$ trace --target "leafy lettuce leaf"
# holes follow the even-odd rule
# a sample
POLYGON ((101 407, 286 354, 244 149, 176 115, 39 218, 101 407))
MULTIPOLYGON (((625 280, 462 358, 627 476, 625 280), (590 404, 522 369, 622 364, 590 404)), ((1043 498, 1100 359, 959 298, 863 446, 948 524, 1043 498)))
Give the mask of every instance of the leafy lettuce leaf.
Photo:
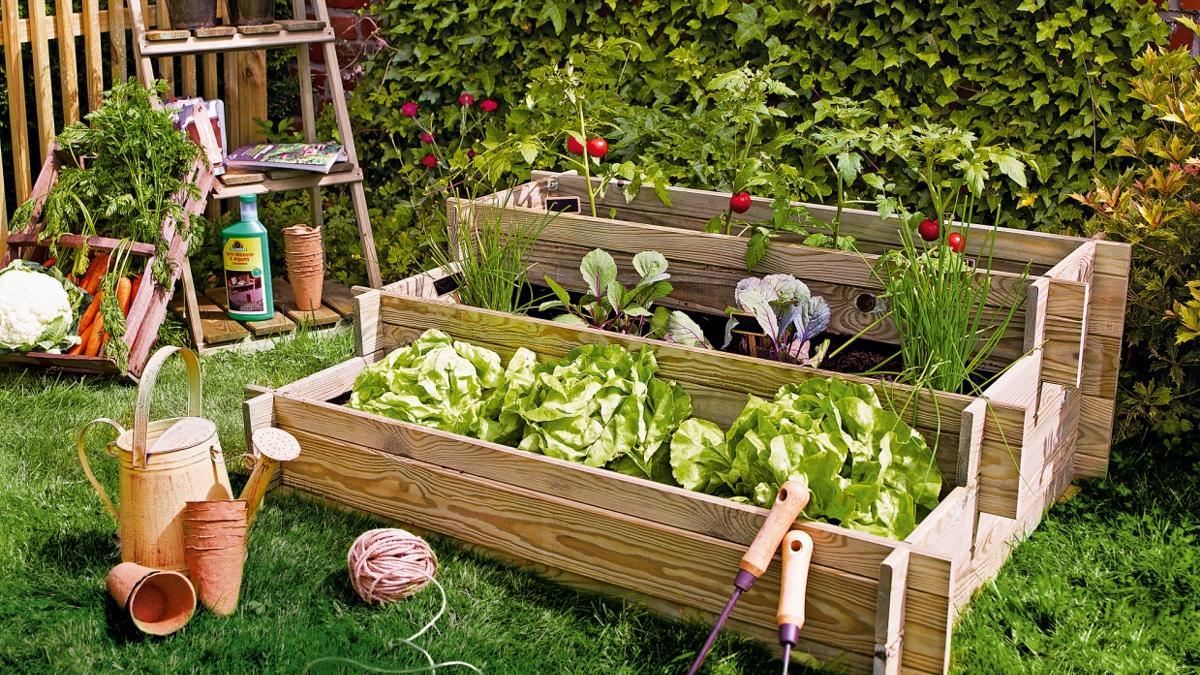
POLYGON ((921 517, 936 506, 942 480, 932 452, 918 433, 893 413, 883 408, 874 390, 864 384, 849 383, 835 378, 812 378, 802 383, 784 385, 771 401, 751 395, 743 411, 724 434, 713 423, 694 419, 682 423, 671 440, 670 455, 673 476, 682 486, 717 495, 743 499, 769 508, 780 484, 790 479, 804 480, 812 496, 805 514, 859 530, 896 538, 907 537, 921 517))

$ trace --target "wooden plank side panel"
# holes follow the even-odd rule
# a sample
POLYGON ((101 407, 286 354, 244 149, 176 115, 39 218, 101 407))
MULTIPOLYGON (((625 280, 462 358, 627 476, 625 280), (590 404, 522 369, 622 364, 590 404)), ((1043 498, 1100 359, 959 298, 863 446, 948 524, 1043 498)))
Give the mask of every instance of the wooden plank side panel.
MULTIPOLYGON (((729 594, 729 581, 713 570, 735 570, 745 547, 735 544, 444 469, 413 460, 326 440, 300 431, 303 453, 285 468, 284 483, 313 490, 356 507, 386 516, 413 518, 436 531, 604 582, 627 586, 650 595, 711 612, 719 611, 729 594)), ((807 639, 867 656, 874 652, 875 581, 816 564, 810 570, 807 622, 801 634, 807 639)), ((780 582, 777 564, 741 600, 735 614, 742 622, 773 629, 780 582)), ((912 591, 907 599, 906 626, 935 627, 947 622, 945 598, 912 591)), ((915 640, 908 658, 918 669, 941 670, 944 666, 944 652, 915 640)))
MULTIPOLYGON (((669 619, 711 626, 719 615, 642 593, 615 584, 607 583, 470 542, 459 538, 455 545, 478 554, 535 574, 549 581, 589 593, 605 595, 640 604, 669 619)), ((802 638, 793 654, 793 662, 813 665, 824 663, 836 671, 867 672, 871 667, 871 657, 816 643, 802 638), (816 658, 814 662, 807 655, 816 658)), ((760 642, 769 649, 778 649, 778 630, 740 621, 735 614, 726 624, 727 630, 738 632, 760 642)), ((361 510, 318 494, 293 487, 280 487, 283 492, 326 507, 361 514, 361 510)), ((411 517, 404 514, 390 516, 375 513, 381 520, 401 527, 421 536, 438 535, 441 533, 410 521, 411 517)))
POLYGON ((51 83, 51 71, 48 44, 52 29, 46 14, 46 0, 28 0, 28 10, 33 71, 32 71, 38 132, 39 146, 42 158, 48 156, 56 133, 53 110, 54 93, 51 83))
MULTIPOLYGON (((632 202, 627 203, 621 190, 609 190, 602 201, 605 211, 611 208, 649 216, 658 216, 660 224, 688 227, 699 230, 712 216, 723 214, 728 206, 728 194, 676 187, 667 187, 672 202, 669 208, 660 201, 651 186, 643 186, 632 202)), ((972 225, 969 245, 981 250, 988 245, 988 235, 995 234, 994 256, 999 260, 1011 262, 1018 269, 1031 262, 1038 267, 1048 268, 1056 264, 1086 240, 1079 238, 1042 232, 995 228, 984 225, 972 225)), ((842 215, 843 231, 853 235, 861 242, 874 245, 876 251, 897 246, 899 221, 895 218, 881 219, 877 212, 858 209, 844 209, 842 215)), ((581 196, 585 194, 585 182, 581 175, 535 171, 532 178, 543 182, 550 177, 558 179, 560 194, 581 196)), ((770 220, 772 199, 753 197, 751 209, 742 216, 750 222, 770 220)), ((814 218, 831 223, 837 209, 832 206, 804 203, 797 203, 814 218)))
POLYGON ((902 658, 906 612, 906 596, 909 565, 909 556, 907 551, 897 550, 882 562, 880 570, 876 601, 875 646, 873 672, 877 675, 899 675, 904 665, 902 658))
MULTIPOLYGON (((546 222, 544 212, 514 207, 504 208, 475 204, 476 217, 490 221, 498 218, 511 227, 516 223, 546 223, 540 234, 540 240, 591 248, 600 247, 612 252, 634 253, 645 250, 657 250, 673 263, 690 262, 726 269, 743 270, 748 240, 724 235, 682 231, 675 228, 599 218, 565 212, 546 222)), ((836 284, 844 284, 871 289, 883 289, 883 284, 871 267, 874 256, 851 252, 792 245, 778 245, 769 247, 755 274, 786 273, 801 273, 803 279, 836 284)), ((1013 299, 1025 297, 1029 281, 1011 273, 993 272, 988 305, 998 308, 1010 306, 1013 299)))
POLYGON ((72 29, 72 3, 62 0, 58 0, 55 4, 55 23, 56 33, 55 37, 58 48, 58 73, 61 89, 61 108, 64 125, 79 121, 80 115, 78 77, 78 70, 76 58, 76 44, 72 29))
MULTIPOLYGON (((413 459, 453 471, 527 488, 562 499, 657 522, 691 532, 747 546, 761 528, 767 512, 756 507, 564 461, 380 417, 334 405, 300 400, 294 393, 276 392, 275 417, 277 426, 297 434, 316 429, 330 441, 413 459)), ((932 593, 943 592, 953 575, 948 558, 930 547, 920 547, 817 522, 799 523, 816 541, 814 561, 868 578, 875 578, 879 563, 897 547, 912 548, 917 587, 932 593)), ((304 386, 310 389, 329 389, 329 382, 311 381, 304 386)), ((345 373, 326 378, 332 381, 345 373)))

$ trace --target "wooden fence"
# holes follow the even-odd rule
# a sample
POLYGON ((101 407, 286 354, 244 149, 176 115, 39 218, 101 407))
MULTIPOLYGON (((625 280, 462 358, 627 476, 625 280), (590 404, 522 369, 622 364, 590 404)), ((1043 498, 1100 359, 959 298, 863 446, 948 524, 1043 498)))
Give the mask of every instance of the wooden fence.
MULTIPOLYGON (((8 118, 7 139, 0 134, 0 226, 6 227, 9 213, 29 195, 36 171, 59 130, 99 106, 101 93, 117 81, 136 75, 130 34, 131 20, 124 0, 49 0, 0 0, 0 48, 4 51, 3 86, 7 90, 8 118)), ((154 74, 168 82, 168 94, 224 99, 230 146, 236 147, 258 137, 257 119, 266 119, 266 66, 265 51, 157 59, 154 74)), ((147 0, 140 0, 143 15, 152 26, 166 22, 166 3, 148 4, 147 0)), ((220 16, 229 17, 225 2, 218 2, 220 16)))

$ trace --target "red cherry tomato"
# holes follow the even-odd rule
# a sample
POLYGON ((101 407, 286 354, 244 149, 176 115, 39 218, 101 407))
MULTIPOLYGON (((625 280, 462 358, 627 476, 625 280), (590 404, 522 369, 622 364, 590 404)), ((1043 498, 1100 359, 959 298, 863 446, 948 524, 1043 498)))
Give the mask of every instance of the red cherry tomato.
POLYGON ((920 237, 927 242, 935 241, 939 238, 940 230, 938 221, 928 218, 921 221, 917 229, 920 237))
POLYGON ((587 152, 589 156, 600 158, 606 154, 608 149, 608 144, 605 138, 597 137, 590 139, 587 143, 587 152))
POLYGON ((961 233, 953 232, 948 235, 947 240, 948 246, 955 252, 962 253, 965 247, 965 239, 961 233))
POLYGON ((570 153, 576 155, 584 155, 584 145, 577 139, 573 136, 569 136, 567 142, 567 148, 570 153))
POLYGON ((742 191, 730 196, 730 210, 739 214, 744 213, 749 210, 752 204, 751 196, 747 191, 742 191))

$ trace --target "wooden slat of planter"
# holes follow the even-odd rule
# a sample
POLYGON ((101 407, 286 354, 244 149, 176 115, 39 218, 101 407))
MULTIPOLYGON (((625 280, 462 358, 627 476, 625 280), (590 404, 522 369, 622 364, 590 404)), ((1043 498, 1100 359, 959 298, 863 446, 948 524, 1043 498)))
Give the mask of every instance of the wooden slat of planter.
MULTIPOLYGON (((299 400, 279 390, 275 397, 275 425, 294 433, 304 433, 305 429, 321 429, 321 435, 332 441, 368 448, 504 483, 515 484, 567 500, 654 521, 684 530, 748 546, 766 518, 763 509, 669 486, 641 481, 618 473, 592 468, 398 421, 331 404, 299 400)), ((878 565, 892 550, 905 544, 819 522, 800 524, 815 540, 814 561, 870 579, 878 578, 878 565)), ((914 556, 917 588, 934 594, 947 588, 952 574, 948 560, 923 554, 914 556)))
MULTIPOLYGON (((434 467, 425 463, 354 446, 330 442, 313 434, 298 432, 305 452, 284 471, 285 484, 312 489, 346 503, 385 516, 415 519, 431 529, 607 583, 625 585, 669 601, 717 612, 727 599, 729 582, 719 571, 734 571, 744 550, 742 546, 532 492, 525 489, 434 467)), ((874 652, 875 581, 815 564, 811 568, 807 609, 809 620, 802 633, 809 639, 865 655, 874 652)), ((777 564, 740 601, 735 617, 752 624, 773 628, 779 581, 777 564)), ((912 591, 906 604, 906 629, 923 637, 926 631, 944 630, 948 609, 948 598, 912 591)), ((941 670, 944 666, 944 650, 921 639, 909 639, 905 658, 918 668, 941 670)))
MULTIPOLYGON (((723 214, 728 206, 728 196, 721 193, 677 187, 667 187, 672 203, 668 208, 657 198, 652 187, 643 186, 632 203, 627 203, 621 189, 612 187, 598 205, 603 204, 606 212, 611 208, 644 214, 654 214, 663 220, 660 224, 700 229, 712 216, 723 214)), ((1080 238, 1035 231, 1003 229, 996 229, 995 257, 1023 265, 1028 262, 1047 268, 1056 264, 1084 241, 1080 238)), ((894 218, 880 219, 878 212, 849 208, 842 212, 843 232, 854 235, 859 241, 877 244, 879 248, 895 248, 898 242, 899 221, 894 218)), ((583 177, 568 173, 556 174, 551 172, 535 171, 532 178, 539 181, 551 177, 559 178, 560 194, 585 196, 583 177)), ((757 197, 752 199, 751 209, 741 217, 752 222, 770 220, 772 199, 757 197)), ((826 222, 832 221, 837 207, 815 204, 801 203, 811 216, 826 222)), ((994 229, 985 225, 973 225, 972 248, 985 245, 985 238, 994 229)))
POLYGON ((1017 362, 1003 374, 984 392, 988 414, 984 421, 979 480, 980 484, 979 505, 981 510, 1010 517, 1016 516, 1019 488, 1022 482, 1031 480, 1033 468, 1027 465, 1032 459, 1025 456, 1022 446, 1037 406, 1039 389, 1040 354, 1035 352, 1017 362))
MULTIPOLYGON (((652 611, 669 619, 704 625, 712 625, 718 614, 681 605, 610 583, 606 583, 544 564, 536 563, 520 557, 458 538, 454 544, 463 549, 535 574, 550 581, 588 593, 600 594, 644 605, 652 611)), ((797 650, 793 651, 793 662, 814 665, 807 657, 809 653, 821 662, 831 664, 834 670, 849 670, 853 672, 870 672, 872 665, 871 657, 809 641, 802 637, 797 650)), ((734 616, 727 621, 726 630, 739 633, 757 640, 769 649, 778 648, 778 630, 741 622, 734 616)), ((290 486, 281 486, 283 492, 325 507, 349 513, 362 514, 362 510, 313 492, 290 486)), ((413 522, 406 514, 390 515, 374 513, 381 520, 401 527, 420 536, 443 536, 440 532, 413 522)))
POLYGON ((874 656, 874 672, 878 675, 898 675, 906 664, 902 662, 903 637, 905 628, 906 608, 905 598, 908 585, 909 557, 908 551, 896 550, 882 563, 877 594, 878 598, 875 631, 876 646, 874 656))
POLYGON ((1079 434, 1075 459, 1075 475, 1089 477, 1106 475, 1112 431, 1112 420, 1116 412, 1114 399, 1085 395, 1081 395, 1081 407, 1079 425, 1079 434))
POLYGON ((276 390, 278 394, 309 401, 326 402, 341 396, 350 391, 357 377, 367 365, 366 359, 355 357, 322 370, 283 386, 276 390))
MULTIPOLYGON (((121 240, 105 237, 84 237, 80 235, 64 235, 58 238, 57 246, 68 248, 75 248, 86 243, 89 249, 104 251, 111 251, 122 245, 127 246, 130 253, 142 256, 149 256, 154 254, 155 248, 154 244, 140 243, 128 243, 121 240)), ((28 245, 49 246, 49 241, 42 239, 39 233, 20 232, 9 235, 9 243, 15 245, 28 245)))
MULTIPOLYGON (((609 251, 635 252, 655 249, 675 264, 685 261, 743 271, 748 239, 717 234, 683 231, 674 228, 625 222, 564 212, 546 223, 538 239, 577 246, 604 248, 609 251)), ((843 284, 872 289, 882 289, 882 284, 870 268, 872 256, 857 253, 810 247, 789 245, 769 247, 755 273, 760 274, 802 272, 801 278, 836 284, 843 284)), ((1014 297, 1024 299, 1029 282, 1012 273, 993 272, 989 302, 993 307, 1005 307, 1014 297)), ((514 223, 537 223, 545 220, 545 213, 520 208, 498 208, 477 203, 478 217, 489 221, 498 218, 510 226, 514 223)))

